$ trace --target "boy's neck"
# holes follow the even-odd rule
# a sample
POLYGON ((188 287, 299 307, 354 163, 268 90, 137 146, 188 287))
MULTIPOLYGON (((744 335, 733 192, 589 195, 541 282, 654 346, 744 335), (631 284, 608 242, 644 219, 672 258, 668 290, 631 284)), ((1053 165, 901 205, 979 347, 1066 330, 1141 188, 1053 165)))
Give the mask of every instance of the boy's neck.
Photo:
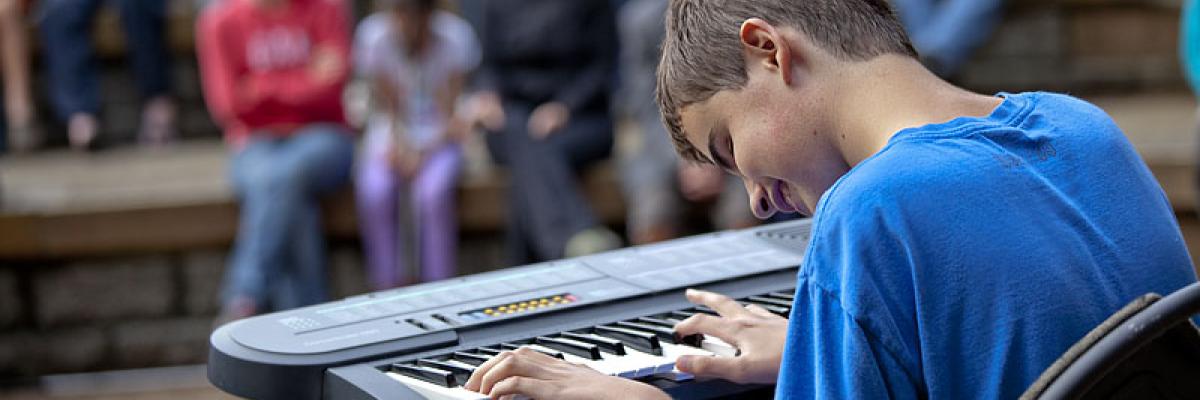
POLYGON ((904 129, 945 122, 964 116, 982 117, 989 115, 1003 101, 996 97, 977 94, 954 86, 936 76, 913 58, 887 55, 868 61, 839 66, 839 71, 829 90, 834 100, 829 106, 833 125, 829 131, 837 136, 833 138, 848 165, 854 166, 881 150, 894 134, 904 129))

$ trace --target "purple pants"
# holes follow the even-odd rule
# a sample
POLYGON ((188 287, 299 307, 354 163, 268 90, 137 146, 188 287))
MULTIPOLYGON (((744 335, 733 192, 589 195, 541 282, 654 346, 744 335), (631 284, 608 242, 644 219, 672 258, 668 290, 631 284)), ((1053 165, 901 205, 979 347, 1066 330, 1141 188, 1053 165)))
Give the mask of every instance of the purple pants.
POLYGON ((433 151, 412 182, 407 182, 393 169, 379 152, 369 152, 363 159, 356 176, 357 203, 369 277, 373 288, 377 290, 402 286, 413 282, 413 271, 406 264, 401 238, 414 231, 418 250, 421 282, 452 278, 456 272, 457 230, 455 208, 455 191, 462 158, 459 145, 448 145, 433 151), (398 203, 401 195, 406 196, 412 214, 406 218, 418 226, 401 227, 398 203))

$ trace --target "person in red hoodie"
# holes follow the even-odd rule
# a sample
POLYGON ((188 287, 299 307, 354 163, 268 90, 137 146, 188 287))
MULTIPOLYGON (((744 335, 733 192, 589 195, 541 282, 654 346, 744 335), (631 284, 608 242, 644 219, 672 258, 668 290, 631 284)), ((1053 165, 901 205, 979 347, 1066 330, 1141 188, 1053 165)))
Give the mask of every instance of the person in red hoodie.
POLYGON ((352 133, 346 125, 340 99, 349 71, 349 36, 343 3, 336 0, 225 0, 207 9, 199 19, 197 39, 204 94, 210 113, 223 129, 232 153, 230 164, 231 180, 241 203, 240 229, 226 271, 221 295, 223 307, 218 323, 244 317, 270 309, 284 309, 317 303, 326 300, 325 252, 319 213, 319 197, 344 185, 348 179, 353 153, 352 133))

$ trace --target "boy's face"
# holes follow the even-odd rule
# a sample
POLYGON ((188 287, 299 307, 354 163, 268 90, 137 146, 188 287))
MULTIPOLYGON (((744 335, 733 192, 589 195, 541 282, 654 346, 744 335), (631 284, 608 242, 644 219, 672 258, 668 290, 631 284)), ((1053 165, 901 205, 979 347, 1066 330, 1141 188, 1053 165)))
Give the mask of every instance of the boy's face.
POLYGON ((824 95, 818 85, 802 81, 790 86, 775 74, 756 70, 750 66, 748 83, 743 89, 718 92, 707 100, 684 107, 680 113, 684 132, 692 144, 725 170, 743 179, 754 215, 764 220, 776 212, 796 212, 810 217, 821 195, 850 169, 840 152, 829 139, 831 127, 827 123, 827 113, 822 108, 824 95))

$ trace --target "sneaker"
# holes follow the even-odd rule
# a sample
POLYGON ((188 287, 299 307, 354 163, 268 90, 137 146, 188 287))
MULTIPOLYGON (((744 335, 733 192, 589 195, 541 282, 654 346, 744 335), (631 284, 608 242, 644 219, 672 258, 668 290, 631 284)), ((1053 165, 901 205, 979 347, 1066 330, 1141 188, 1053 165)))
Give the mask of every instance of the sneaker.
POLYGON ((176 125, 176 108, 172 99, 166 96, 160 96, 148 101, 143 109, 141 125, 139 135, 139 140, 143 145, 151 147, 160 147, 173 143, 177 137, 176 125))
POLYGON ((95 150, 99 127, 99 122, 94 115, 86 113, 76 113, 71 116, 68 122, 68 139, 71 147, 80 151, 88 151, 95 150))
POLYGON ((565 247, 564 256, 570 258, 612 250, 622 247, 622 241, 614 232, 601 226, 586 229, 575 234, 568 240, 565 247))

